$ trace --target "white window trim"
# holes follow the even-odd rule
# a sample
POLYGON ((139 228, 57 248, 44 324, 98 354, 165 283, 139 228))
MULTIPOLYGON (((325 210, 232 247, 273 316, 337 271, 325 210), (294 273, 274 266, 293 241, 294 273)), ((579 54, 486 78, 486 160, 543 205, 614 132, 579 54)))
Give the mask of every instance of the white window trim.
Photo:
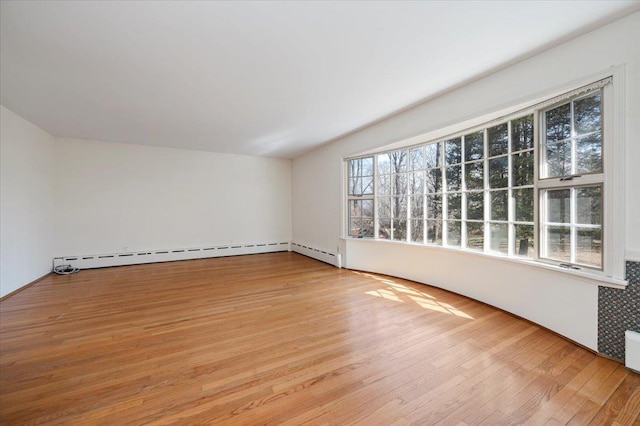
MULTIPOLYGON (((541 242, 539 236, 539 197, 538 190, 544 187, 543 179, 538 179, 540 146, 538 132, 535 132, 534 178, 538 185, 534 195, 534 234, 538 235, 536 257, 532 260, 497 255, 464 248, 448 247, 445 243, 445 234, 443 230, 443 246, 425 245, 428 248, 461 251, 483 256, 488 256, 584 278, 599 285, 617 288, 626 288, 625 271, 625 154, 626 75, 624 63, 622 64, 556 88, 517 105, 500 111, 473 118, 445 128, 395 142, 379 149, 371 150, 344 157, 342 171, 343 208, 342 233, 344 239, 353 240, 346 231, 345 225, 347 213, 345 192, 348 160, 382 153, 390 151, 409 148, 431 142, 442 141, 475 131, 512 118, 533 107, 608 77, 612 78, 611 90, 605 90, 603 94, 603 115, 612 117, 608 125, 603 125, 603 163, 605 179, 603 187, 603 271, 586 269, 574 270, 547 263, 538 257, 541 242)), ((423 246, 424 244, 389 240, 391 241, 377 239, 377 220, 375 220, 375 237, 368 240, 393 244, 407 244, 423 246)), ((539 130, 538 113, 534 113, 535 128, 539 130)), ((581 182, 587 183, 589 179, 586 174, 581 182)), ((443 211, 443 228, 447 222, 443 211)))
POLYGON ((611 129, 604 128, 603 140, 607 139, 615 141, 615 148, 613 143, 605 143, 603 152, 605 171, 603 224, 609 231, 605 236, 604 247, 605 251, 604 264, 604 270, 610 273, 612 277, 625 278, 626 219, 625 214, 626 208, 625 203, 626 199, 625 170, 626 131, 625 127, 626 107, 626 76, 625 69, 622 65, 612 69, 611 74, 614 80, 609 97, 605 99, 605 113, 611 113, 613 118, 611 129))

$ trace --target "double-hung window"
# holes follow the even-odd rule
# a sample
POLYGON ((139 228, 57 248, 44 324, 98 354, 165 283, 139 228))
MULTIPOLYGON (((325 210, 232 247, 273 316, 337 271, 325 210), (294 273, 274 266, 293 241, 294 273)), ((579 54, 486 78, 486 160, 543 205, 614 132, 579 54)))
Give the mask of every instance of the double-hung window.
POLYGON ((487 122, 438 139, 413 146, 347 160, 348 210, 349 236, 391 240, 417 244, 432 245, 522 259, 618 278, 620 268, 611 266, 615 261, 611 220, 614 209, 612 192, 613 180, 613 151, 612 77, 604 79, 487 122))
POLYGON ((541 258, 562 262, 562 265, 573 268, 584 267, 602 269, 603 263, 602 251, 603 229, 603 191, 605 180, 603 165, 603 135, 602 90, 596 90, 585 95, 575 97, 543 111, 541 115, 541 155, 540 170, 541 178, 539 182, 541 205, 541 258))
POLYGON ((348 235, 352 237, 374 237, 374 165, 373 156, 350 160, 348 164, 349 169, 348 188, 349 230, 348 235))

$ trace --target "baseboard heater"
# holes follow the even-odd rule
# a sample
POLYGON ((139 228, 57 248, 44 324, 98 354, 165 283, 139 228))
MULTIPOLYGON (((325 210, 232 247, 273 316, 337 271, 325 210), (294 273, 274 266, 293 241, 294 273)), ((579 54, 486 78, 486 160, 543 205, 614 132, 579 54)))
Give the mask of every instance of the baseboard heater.
POLYGON ((342 267, 341 256, 340 254, 333 253, 325 251, 305 245, 293 242, 291 244, 291 251, 313 258, 340 268, 342 267))
POLYGON ((128 252, 97 255, 71 256, 57 257, 53 258, 53 267, 61 265, 70 265, 80 269, 85 269, 150 263, 183 260, 254 254, 286 251, 290 251, 290 242, 271 242, 267 243, 245 244, 234 244, 193 248, 167 249, 163 250, 128 252))

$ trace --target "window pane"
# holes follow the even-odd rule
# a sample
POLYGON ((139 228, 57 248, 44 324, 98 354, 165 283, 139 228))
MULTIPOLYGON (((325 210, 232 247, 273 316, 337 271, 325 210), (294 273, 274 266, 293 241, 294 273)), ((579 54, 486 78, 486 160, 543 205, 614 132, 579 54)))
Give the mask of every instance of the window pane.
POLYGON ((390 218, 391 216, 391 197, 379 197, 377 198, 378 204, 378 217, 383 218, 390 218))
POLYGON ((392 213, 394 218, 406 218, 407 212, 407 200, 406 196, 391 197, 392 205, 392 213))
POLYGON ((533 148, 533 114, 525 117, 511 121, 512 131, 512 151, 518 151, 533 148))
POLYGON ((556 223, 570 223, 570 189, 563 189, 559 190, 550 190, 546 192, 547 202, 547 222, 556 223))
POLYGON ((489 155, 490 157, 499 155, 508 154, 508 128, 507 123, 505 123, 488 129, 488 137, 489 155))
POLYGON ((378 238, 383 239, 390 239, 391 235, 391 219, 379 219, 378 222, 378 238))
POLYGON ((419 170, 425 168, 425 160, 424 156, 425 154, 424 147, 423 146, 419 147, 413 148, 409 150, 410 156, 410 168, 413 170, 419 170))
POLYGON ((461 178, 462 167, 459 165, 455 166, 450 166, 446 168, 447 191, 457 191, 461 190, 461 178))
POLYGON ((461 138, 456 138, 458 139, 453 139, 445 142, 445 152, 446 164, 456 164, 461 162, 461 138))
POLYGON ((427 211, 426 213, 428 218, 441 219, 442 217, 442 195, 437 194, 427 196, 427 211))
POLYGON ((469 161, 478 160, 482 159, 484 155, 484 132, 480 131, 475 133, 465 136, 465 161, 469 161))
POLYGON ((367 176, 362 178, 361 179, 362 190, 361 194, 366 195, 373 194, 373 176, 367 176))
POLYGON ((360 159, 354 159, 348 161, 348 174, 349 178, 351 178, 356 177, 360 175, 360 163, 361 165, 360 159))
POLYGON ((434 168, 442 166, 442 155, 441 151, 442 143, 438 142, 439 143, 432 143, 425 146, 425 168, 434 168))
POLYGON ((349 203, 349 216, 352 217, 359 217, 362 215, 361 212, 361 200, 350 200, 349 203))
POLYGON ((602 207, 601 186, 591 186, 589 187, 582 187, 576 188, 576 200, 577 214, 576 216, 578 224, 587 224, 600 225, 602 222, 602 207))
POLYGON ((447 194, 447 219, 461 219, 461 193, 456 193, 452 194, 447 194))
POLYGON ((389 157, 387 153, 383 153, 385 154, 379 154, 377 157, 377 162, 378 174, 387 174, 391 173, 389 157))
POLYGON ((348 195, 354 195, 373 194, 373 157, 367 157, 365 158, 349 160, 348 163, 348 172, 349 178, 347 182, 348 184, 348 195))
POLYGON ((360 194, 361 182, 360 178, 350 178, 349 181, 349 195, 356 195, 360 194))
POLYGON ((504 156, 489 160, 489 182, 490 188, 500 188, 507 187, 508 183, 508 156, 504 156))
POLYGON ((363 237, 372 238, 374 235, 374 222, 373 218, 363 218, 362 221, 361 236, 363 237))
POLYGON ((354 159, 348 161, 348 165, 349 177, 373 176, 373 157, 365 157, 367 158, 354 159))
POLYGON ((504 253, 504 254, 508 253, 508 224, 498 224, 492 223, 490 226, 490 241, 491 251, 496 252, 504 253))
POLYGON ((467 238, 467 248, 477 250, 484 251, 484 224, 475 222, 466 222, 467 238))
POLYGON ((508 220, 508 191, 504 190, 499 191, 492 191, 490 196, 491 202, 491 220, 508 220))
POLYGON ((348 235, 354 237, 373 237, 373 200, 349 200, 349 224, 348 235))
POLYGON ((392 195, 402 195, 407 194, 408 189, 407 186, 407 174, 403 173, 399 174, 391 174, 391 185, 392 195))
POLYGON ((571 256, 570 249, 571 245, 570 240, 570 228, 567 226, 549 226, 547 229, 546 239, 547 245, 547 256, 550 258, 563 261, 571 261, 571 256))
POLYGON ((571 135, 571 123, 570 104, 568 103, 550 110, 545 113, 546 125, 546 138, 547 142, 556 141, 560 141, 569 138, 571 135))
POLYGON ((442 245, 442 220, 427 220, 427 243, 430 244, 442 245))
POLYGON ((577 239, 576 243, 577 247, 576 258, 576 262, 581 264, 598 267, 602 267, 602 247, 601 228, 592 229, 594 228, 578 228, 576 235, 577 239))
POLYGON ((452 246, 460 247, 461 243, 461 221, 447 221, 447 245, 452 246))
POLYGON ((480 162, 469 163, 465 165, 465 169, 466 189, 484 189, 484 164, 481 160, 480 162))
POLYGON ((587 173, 602 172, 602 138, 600 133, 596 133, 576 139, 576 173, 587 173))
POLYGON ((361 235, 361 221, 360 217, 355 219, 351 219, 350 222, 349 232, 349 236, 356 237, 361 235))
POLYGON ((532 258, 534 257, 535 250, 534 229, 534 225, 515 225, 515 237, 514 244, 515 242, 514 252, 516 255, 521 256, 532 258))
POLYGON ((377 188, 377 193, 380 195, 391 195, 391 182, 390 175, 383 174, 378 176, 377 183, 378 181, 377 188))
POLYGON ((466 194, 467 210, 467 219, 472 220, 484 220, 484 192, 472 192, 466 194))
POLYGON ((366 200, 360 200, 361 202, 361 214, 363 218, 373 218, 374 214, 374 203, 372 199, 368 199, 366 200))
POLYGON ((574 101, 575 130, 578 135, 601 130, 601 101, 600 92, 594 95, 574 101))
POLYGON ((416 242, 423 242, 424 238, 424 227, 423 229, 424 224, 424 220, 420 219, 416 220, 415 219, 411 221, 411 241, 416 242))
POLYGON ((404 150, 398 150, 400 151, 395 151, 388 153, 389 160, 390 164, 391 173, 399 173, 407 171, 407 152, 404 150))
POLYGON ((411 199, 411 210, 410 214, 412 218, 423 218, 424 212, 424 196, 418 195, 420 196, 412 196, 411 199))
POLYGON ((424 191, 424 172, 420 171, 416 172, 410 174, 410 182, 409 180, 410 188, 410 193, 415 194, 422 194, 424 191))
POLYGON ((406 219, 393 219, 393 235, 392 239, 398 241, 406 241, 406 226, 407 222, 406 219))
POLYGON ((554 177, 567 175, 571 174, 571 141, 565 141, 563 142, 547 144, 546 149, 546 168, 547 172, 545 177, 554 177))
POLYGON ((532 185, 534 177, 534 152, 531 150, 512 155, 512 186, 517 186, 532 185))
POLYGON ((534 218, 534 201, 533 196, 534 190, 532 188, 525 189, 513 190, 513 194, 515 201, 515 221, 524 222, 533 222, 534 218))
POLYGON ((442 192, 442 180, 443 182, 442 173, 442 169, 431 169, 426 172, 426 191, 431 193, 436 192, 442 192))
POLYGON ((372 176, 374 175, 373 164, 373 157, 367 157, 361 159, 361 163, 362 173, 363 176, 372 176))

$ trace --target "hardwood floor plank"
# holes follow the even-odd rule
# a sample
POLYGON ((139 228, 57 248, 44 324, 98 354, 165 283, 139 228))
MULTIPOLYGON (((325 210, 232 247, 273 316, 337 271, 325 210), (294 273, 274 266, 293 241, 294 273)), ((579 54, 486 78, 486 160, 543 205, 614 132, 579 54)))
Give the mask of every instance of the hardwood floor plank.
POLYGON ((458 425, 528 423, 532 424, 603 423, 634 424, 640 412, 640 378, 617 363, 598 356, 542 328, 471 299, 411 281, 369 273, 337 269, 292 252, 87 270, 68 276, 49 275, 28 288, 0 302, 0 424, 283 424, 386 425, 429 424, 458 425))
POLYGON ((632 393, 625 403, 613 422, 614 424, 625 425, 637 425, 640 421, 640 377, 636 374, 633 380, 635 383, 632 393))
MULTIPOLYGON (((619 422, 624 421, 631 424, 635 417, 631 414, 628 416, 620 413, 628 407, 633 406, 634 396, 634 392, 639 393, 635 397, 640 405, 640 376, 627 371, 623 381, 616 389, 607 402, 593 419, 590 424, 594 425, 603 424, 611 424, 617 417, 619 422), (628 419, 622 420, 622 417, 629 417, 628 419)), ((632 413, 632 409, 627 412, 632 413)))

